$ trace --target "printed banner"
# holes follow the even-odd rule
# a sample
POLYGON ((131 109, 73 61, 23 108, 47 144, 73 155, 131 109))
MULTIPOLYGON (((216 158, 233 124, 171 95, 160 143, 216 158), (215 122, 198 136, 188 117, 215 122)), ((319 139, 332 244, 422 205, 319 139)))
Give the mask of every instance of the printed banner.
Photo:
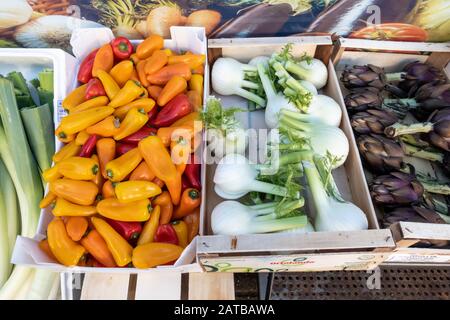
POLYGON ((0 47, 46 47, 61 48, 70 52, 69 40, 72 30, 79 27, 110 27, 116 35, 136 39, 143 38, 150 34, 158 34, 166 37, 170 37, 169 28, 174 25, 203 26, 210 38, 285 36, 307 33, 320 34, 335 34, 346 37, 385 40, 442 42, 450 40, 450 0, 444 0, 261 0, 231 0, 219 1, 203 0, 183 1, 161 0, 156 1, 144 0, 12 0, 0 2, 0 47))

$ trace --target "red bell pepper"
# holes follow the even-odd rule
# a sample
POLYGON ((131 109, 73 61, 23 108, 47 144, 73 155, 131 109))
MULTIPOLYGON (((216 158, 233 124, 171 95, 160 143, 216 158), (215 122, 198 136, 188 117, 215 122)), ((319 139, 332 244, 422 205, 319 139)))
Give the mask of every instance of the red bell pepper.
POLYGON ((128 222, 109 219, 105 219, 111 227, 117 232, 126 240, 130 242, 136 241, 139 237, 141 232, 142 232, 142 226, 140 222, 128 222))
POLYGON ((122 139, 121 138, 121 142, 137 145, 141 140, 149 136, 153 136, 157 134, 157 129, 146 126, 144 126, 138 131, 122 139))
POLYGON ((178 245, 179 241, 175 230, 172 226, 171 224, 163 224, 165 225, 160 225, 157 229, 156 233, 154 237, 154 241, 157 242, 171 243, 172 244, 178 245))
POLYGON ((188 188, 192 188, 193 187, 189 182, 186 176, 183 173, 182 178, 182 183, 181 192, 183 195, 184 190, 188 188))
POLYGON ((186 166, 183 176, 186 177, 187 180, 191 187, 197 189, 197 190, 201 190, 201 181, 200 172, 201 166, 195 154, 191 154, 190 159, 186 166))
POLYGON ((131 55, 133 51, 133 47, 131 43, 127 38, 123 37, 117 37, 110 42, 113 52, 114 55, 117 60, 123 60, 128 59, 131 55))
POLYGON ((117 142, 116 145, 116 152, 117 156, 120 156, 133 149, 137 147, 136 146, 135 144, 131 144, 127 143, 117 142))
POLYGON ((92 51, 83 61, 80 66, 77 77, 78 81, 84 84, 88 83, 92 78, 92 71, 95 58, 96 55, 99 49, 95 49, 97 50, 92 51))
POLYGON ((102 84, 100 80, 96 78, 92 78, 88 83, 86 89, 85 95, 85 99, 87 100, 100 96, 106 96, 106 93, 102 84))
POLYGON ((149 123, 156 118, 157 115, 159 111, 159 109, 157 105, 156 105, 147 113, 149 118, 148 123, 149 123))
POLYGON ((166 127, 172 125, 176 121, 188 114, 192 112, 192 108, 189 102, 188 97, 184 94, 179 94, 167 103, 161 110, 157 115, 155 119, 151 121, 149 121, 150 125, 157 127, 166 127))
POLYGON ((91 135, 86 141, 81 148, 79 156, 82 157, 90 158, 91 157, 93 153, 95 148, 96 148, 96 144, 98 139, 97 135, 91 135))

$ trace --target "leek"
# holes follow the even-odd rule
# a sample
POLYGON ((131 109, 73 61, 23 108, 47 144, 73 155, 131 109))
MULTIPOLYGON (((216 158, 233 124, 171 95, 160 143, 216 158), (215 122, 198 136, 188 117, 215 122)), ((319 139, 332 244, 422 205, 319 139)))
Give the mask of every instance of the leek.
MULTIPOLYGON (((11 266, 9 260, 9 256, 10 252, 8 235, 7 224, 7 209, 5 196, 3 188, 3 184, 0 193, 0 246, 1 244, 0 253, 0 288, 5 283, 9 276, 11 270, 11 266)), ((0 159, 0 183, 10 177, 3 162, 0 159)))
POLYGON ((0 159, 1 166, 5 171, 1 170, 0 189, 2 194, 4 198, 6 211, 6 222, 8 242, 9 248, 9 252, 12 253, 16 238, 19 232, 20 223, 19 222, 20 215, 17 201, 17 197, 13 182, 2 160, 0 159))

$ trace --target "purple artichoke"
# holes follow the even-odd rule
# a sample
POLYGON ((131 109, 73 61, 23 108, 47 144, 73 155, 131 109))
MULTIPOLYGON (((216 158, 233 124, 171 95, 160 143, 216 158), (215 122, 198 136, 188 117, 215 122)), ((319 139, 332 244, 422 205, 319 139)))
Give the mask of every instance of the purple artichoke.
POLYGON ((380 89, 385 86, 385 82, 384 70, 381 68, 370 64, 363 66, 358 66, 356 65, 351 68, 348 68, 343 71, 341 76, 341 80, 346 88, 351 89, 351 88, 366 87, 374 87, 380 89))
POLYGON ((424 189, 421 183, 412 175, 400 172, 392 172, 392 173, 376 177, 370 185, 370 194, 375 203, 383 205, 395 206, 415 203, 419 201, 423 195, 424 189))
POLYGON ((356 113, 351 118, 351 124, 353 129, 357 132, 361 134, 367 134, 372 133, 379 134, 383 134, 385 128, 397 122, 398 120, 397 116, 389 111, 374 109, 368 109, 368 110, 356 113))

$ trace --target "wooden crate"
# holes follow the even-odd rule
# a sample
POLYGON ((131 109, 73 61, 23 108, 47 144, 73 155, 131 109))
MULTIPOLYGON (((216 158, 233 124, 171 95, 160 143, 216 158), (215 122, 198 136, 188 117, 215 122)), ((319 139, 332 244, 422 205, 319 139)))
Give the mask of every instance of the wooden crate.
MULTIPOLYGON (((208 43, 208 53, 210 68, 216 59, 222 56, 231 57, 243 62, 248 62, 251 58, 261 55, 269 55, 279 50, 287 43, 293 43, 293 54, 300 57, 304 52, 323 60, 328 67, 329 78, 327 86, 321 92, 337 100, 343 111, 343 117, 340 126, 349 140, 350 152, 345 164, 333 172, 337 184, 345 199, 353 202, 366 213, 370 230, 351 232, 318 232, 306 234, 269 234, 230 236, 212 235, 210 224, 210 215, 214 207, 223 200, 215 194, 212 180, 215 170, 215 165, 206 165, 204 181, 204 223, 197 245, 197 258, 204 271, 213 272, 304 271, 342 270, 346 269, 363 270, 374 268, 387 258, 395 247, 391 232, 387 230, 380 230, 377 221, 363 172, 355 141, 345 108, 337 77, 330 59, 333 49, 331 38, 327 36, 306 36, 302 37, 239 39, 210 39, 208 43)), ((241 121, 245 128, 265 128, 263 110, 242 115, 241 121)), ((225 107, 236 106, 246 108, 245 100, 235 96, 220 97, 225 107)))
MULTIPOLYGON (((439 69, 443 69, 448 77, 450 69, 450 43, 425 43, 380 41, 339 38, 335 44, 332 57, 338 76, 346 65, 362 65, 370 63, 384 68, 388 72, 399 71, 406 64, 413 61, 427 62, 439 69)), ((440 224, 401 222, 390 227, 396 244, 396 249, 385 262, 386 264, 429 265, 450 265, 450 250, 435 248, 436 249, 411 247, 423 240, 450 240, 450 224, 440 224)), ((408 159, 412 164, 422 172, 443 178, 442 173, 427 161, 416 159, 408 159)), ((370 174, 366 174, 368 178, 364 177, 365 180, 370 180, 370 174)), ((341 86, 341 91, 346 92, 345 88, 341 86)))

